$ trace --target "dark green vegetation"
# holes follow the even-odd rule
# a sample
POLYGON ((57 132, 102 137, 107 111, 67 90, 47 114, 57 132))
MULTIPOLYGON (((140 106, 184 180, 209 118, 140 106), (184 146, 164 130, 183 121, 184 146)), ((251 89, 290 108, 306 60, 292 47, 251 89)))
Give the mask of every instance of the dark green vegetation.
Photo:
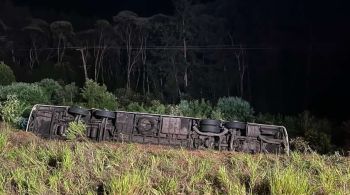
POLYGON ((162 147, 122 143, 118 144, 69 141, 58 141, 42 140, 29 133, 14 130, 3 124, 0 128, 0 194, 94 194, 98 193, 111 194, 230 194, 284 194, 288 195, 311 194, 350 194, 350 159, 338 156, 322 156, 315 153, 304 155, 297 153, 292 153, 289 157, 260 154, 256 155, 211 151, 192 151, 162 147))
POLYGON ((11 68, 2 62, 0 60, 0 85, 7 85, 13 83, 11 82, 15 82, 15 76, 11 68))
POLYGON ((319 119, 312 115, 308 112, 304 112, 296 116, 288 116, 264 114, 258 114, 254 115, 253 109, 249 103, 241 98, 233 97, 221 97, 215 105, 203 99, 199 100, 182 100, 177 104, 165 104, 158 100, 154 100, 152 96, 144 96, 134 92, 119 90, 115 94, 108 92, 105 85, 101 85, 91 80, 87 80, 83 88, 79 89, 74 83, 66 85, 62 85, 51 79, 45 79, 35 83, 15 83, 5 86, 0 86, 0 115, 4 121, 14 124, 14 126, 23 128, 25 124, 25 117, 28 117, 31 107, 35 104, 78 105, 89 108, 96 108, 114 110, 120 110, 184 116, 225 120, 235 120, 280 125, 286 126, 292 141, 292 149, 304 152, 311 149, 320 153, 332 153, 337 150, 341 154, 345 154, 349 149, 346 140, 348 139, 349 123, 344 123, 342 126, 338 127, 326 119, 319 119), (332 136, 337 133, 343 133, 343 138, 344 144, 332 142, 332 136))

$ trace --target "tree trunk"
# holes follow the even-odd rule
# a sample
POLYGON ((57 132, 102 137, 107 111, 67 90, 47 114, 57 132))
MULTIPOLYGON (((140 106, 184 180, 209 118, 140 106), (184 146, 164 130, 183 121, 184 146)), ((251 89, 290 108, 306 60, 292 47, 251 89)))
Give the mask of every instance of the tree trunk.
POLYGON ((80 51, 82 59, 84 71, 85 80, 88 80, 88 76, 87 69, 86 59, 84 53, 85 48, 80 48, 82 49, 76 49, 80 51))

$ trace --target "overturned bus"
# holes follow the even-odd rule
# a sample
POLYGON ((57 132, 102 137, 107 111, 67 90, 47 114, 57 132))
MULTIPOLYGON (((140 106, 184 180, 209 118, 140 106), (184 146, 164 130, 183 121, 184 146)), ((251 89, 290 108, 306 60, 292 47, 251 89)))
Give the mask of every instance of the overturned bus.
POLYGON ((66 139, 66 135, 70 121, 81 121, 85 123, 86 129, 85 133, 86 137, 96 141, 109 141, 126 142, 175 146, 191 149, 209 149, 255 153, 262 153, 289 154, 289 146, 288 135, 285 127, 281 126, 239 122, 237 121, 225 121, 177 116, 133 112, 117 111, 111 111, 95 109, 87 109, 79 107, 44 105, 35 105, 32 109, 26 130, 44 138, 53 139, 66 139))

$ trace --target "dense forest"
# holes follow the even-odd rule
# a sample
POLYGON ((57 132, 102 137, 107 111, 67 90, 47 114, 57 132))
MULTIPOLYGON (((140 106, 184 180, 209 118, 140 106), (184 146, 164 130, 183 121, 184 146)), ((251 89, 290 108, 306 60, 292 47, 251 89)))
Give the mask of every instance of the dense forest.
MULTIPOLYGON (((327 18, 320 13, 315 16, 308 13, 314 5, 310 3, 281 3, 276 1, 273 5, 262 2, 222 0, 200 2, 185 0, 173 1, 173 12, 164 14, 159 13, 148 16, 141 16, 130 10, 118 11, 112 18, 86 17, 77 17, 64 14, 56 18, 39 18, 34 16, 28 8, 20 7, 7 0, 2 0, 0 8, 0 60, 12 68, 17 82, 38 82, 45 78, 55 79, 62 87, 74 82, 79 87, 83 87, 84 83, 91 80, 107 86, 108 91, 117 96, 123 94, 135 94, 152 99, 156 99, 165 104, 178 104, 182 100, 206 99, 214 106, 221 97, 239 96, 251 103, 256 112, 289 115, 310 116, 308 110, 320 117, 329 117, 332 122, 326 120, 326 130, 321 130, 337 145, 344 145, 343 132, 349 132, 349 123, 341 123, 350 117, 345 111, 339 111, 342 100, 347 98, 347 94, 342 95, 339 101, 329 96, 328 92, 334 92, 343 87, 345 77, 342 73, 339 80, 334 80, 334 75, 344 70, 332 66, 330 60, 336 53, 343 52, 331 47, 325 49, 317 40, 322 40, 329 30, 325 29, 322 34, 316 33, 322 28, 322 24, 312 23, 316 17, 327 18)), ((325 127, 321 121, 320 126, 325 127)))

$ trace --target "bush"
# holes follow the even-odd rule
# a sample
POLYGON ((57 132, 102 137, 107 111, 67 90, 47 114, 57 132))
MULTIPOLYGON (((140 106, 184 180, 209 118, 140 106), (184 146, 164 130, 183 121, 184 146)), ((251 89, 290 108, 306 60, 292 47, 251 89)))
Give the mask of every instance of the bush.
POLYGON ((83 138, 85 134, 86 126, 82 121, 77 121, 79 122, 70 122, 68 125, 67 133, 66 134, 66 138, 70 140, 73 140, 77 138, 83 138))
POLYGON ((212 111, 210 119, 211 117, 211 119, 220 120, 224 120, 224 117, 221 111, 222 110, 216 109, 212 111))
POLYGON ((42 88, 36 84, 34 83, 13 83, 10 85, 4 86, 0 86, 0 101, 2 100, 6 100, 8 95, 15 95, 19 101, 20 100, 22 102, 30 105, 39 104, 50 103, 49 98, 42 88))
POLYGON ((158 100, 153 100, 152 99, 151 104, 147 109, 147 112, 157 114, 167 114, 166 108, 167 107, 158 100))
POLYGON ((180 104, 178 106, 180 113, 183 116, 193 117, 202 118, 210 118, 212 110, 212 108, 209 102, 203 99, 200 101, 196 100, 192 101, 185 100, 181 100, 180 104))
POLYGON ((44 79, 37 83, 38 86, 41 87, 47 97, 49 97, 50 103, 56 104, 60 104, 62 101, 62 99, 61 94, 65 94, 63 92, 63 87, 56 81, 52 79, 47 79, 49 78, 45 79, 44 79))
POLYGON ((259 113, 255 118, 255 122, 264 124, 277 125, 284 125, 285 121, 285 117, 283 115, 279 114, 275 115, 267 113, 265 114, 259 113))
POLYGON ((256 117, 257 122, 262 123, 278 125, 282 125, 286 127, 290 138, 297 138, 293 140, 295 147, 297 151, 301 151, 300 147, 302 148, 307 145, 312 149, 320 153, 326 153, 330 152, 333 148, 331 141, 332 124, 328 120, 324 119, 319 119, 313 116, 307 111, 306 111, 296 116, 288 116, 265 114, 259 114, 257 118, 256 117), (302 142, 308 143, 304 145, 302 142))
POLYGON ((346 120, 348 121, 343 122, 340 129, 339 134, 338 132, 340 139, 343 141, 339 144, 342 145, 345 149, 346 150, 350 151, 350 120, 346 120))
POLYGON ((147 112, 147 111, 143 104, 141 103, 135 102, 130 103, 128 106, 127 104, 126 110, 130 112, 147 112))
POLYGON ((72 84, 68 84, 63 87, 63 94, 59 96, 63 97, 62 98, 62 103, 66 105, 73 105, 76 100, 79 93, 79 88, 74 84, 76 83, 70 83, 72 84))
POLYGON ((225 120, 229 120, 230 121, 234 120, 245 121, 249 121, 253 119, 253 114, 254 112, 252 108, 248 102, 238 97, 225 97, 219 99, 217 105, 216 110, 222 111, 221 112, 225 120))
POLYGON ((328 153, 332 149, 330 132, 332 128, 331 124, 328 120, 324 119, 318 119, 313 116, 307 111, 306 111, 298 115, 298 124, 294 125, 299 127, 304 134, 305 140, 309 142, 311 148, 316 151, 322 153, 328 153))
POLYGON ((13 72, 11 68, 5 64, 3 63, 5 62, 0 62, 0 85, 8 85, 12 83, 13 82, 15 82, 15 77, 13 72))
POLYGON ((116 89, 115 94, 118 99, 118 102, 121 107, 125 108, 130 104, 134 102, 141 103, 149 104, 153 98, 152 99, 153 95, 149 94, 147 95, 143 95, 139 93, 130 90, 126 90, 125 88, 118 88, 120 89, 116 89))
POLYGON ((167 105, 166 109, 166 113, 170 115, 176 116, 180 116, 181 115, 181 111, 180 110, 179 105, 167 105))
POLYGON ((87 80, 83 89, 82 90, 81 94, 85 102, 87 107, 92 108, 96 108, 114 110, 117 108, 117 102, 115 96, 111 93, 107 91, 107 87, 104 85, 100 85, 97 83, 91 80, 87 80))
POLYGON ((301 137, 297 137, 290 140, 290 149, 293 151, 303 153, 308 153, 312 152, 312 151, 309 145, 309 142, 304 139, 306 138, 301 137))
POLYGON ((8 96, 6 101, 0 104, 0 112, 2 120, 12 125, 17 126, 18 126, 19 123, 22 115, 28 107, 27 105, 19 100, 18 100, 16 96, 8 96))

